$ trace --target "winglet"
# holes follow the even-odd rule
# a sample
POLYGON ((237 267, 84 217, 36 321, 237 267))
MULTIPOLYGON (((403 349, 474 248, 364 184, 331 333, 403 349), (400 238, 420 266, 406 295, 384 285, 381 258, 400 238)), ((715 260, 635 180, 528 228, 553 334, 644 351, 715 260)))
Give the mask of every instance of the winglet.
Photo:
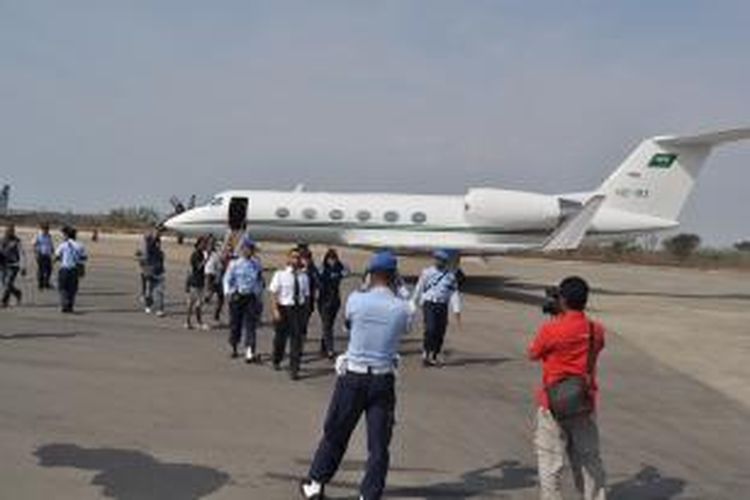
POLYGON ((591 197, 577 213, 560 224, 544 243, 540 249, 544 252, 563 250, 572 250, 578 248, 584 237, 592 221, 605 199, 604 195, 599 194, 591 197))

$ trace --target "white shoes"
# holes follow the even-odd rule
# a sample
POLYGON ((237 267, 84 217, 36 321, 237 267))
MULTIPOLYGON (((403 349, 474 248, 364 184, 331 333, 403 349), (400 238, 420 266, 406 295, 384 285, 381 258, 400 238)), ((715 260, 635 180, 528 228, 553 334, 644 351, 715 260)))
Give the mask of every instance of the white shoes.
POLYGON ((323 492, 323 485, 313 480, 305 480, 300 485, 300 491, 305 499, 313 500, 322 498, 323 492))
POLYGON ((248 363, 255 361, 255 356, 251 347, 248 347, 246 350, 245 357, 245 361, 248 363))
POLYGON ((151 308, 150 307, 146 307, 144 310, 145 313, 147 314, 151 314, 152 312, 151 308))
POLYGON ((156 314, 157 317, 161 318, 165 316, 165 312, 161 310, 158 310, 156 314))

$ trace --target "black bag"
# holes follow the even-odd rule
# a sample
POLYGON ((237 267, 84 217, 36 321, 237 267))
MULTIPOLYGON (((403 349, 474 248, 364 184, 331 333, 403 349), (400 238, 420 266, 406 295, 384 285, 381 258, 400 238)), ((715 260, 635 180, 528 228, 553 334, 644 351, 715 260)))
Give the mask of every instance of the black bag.
POLYGON ((587 370, 585 376, 569 376, 545 388, 548 398, 550 411, 557 420, 566 420, 577 416, 593 413, 593 401, 590 390, 590 385, 593 378, 594 360, 595 361, 593 324, 589 323, 587 362, 587 370))

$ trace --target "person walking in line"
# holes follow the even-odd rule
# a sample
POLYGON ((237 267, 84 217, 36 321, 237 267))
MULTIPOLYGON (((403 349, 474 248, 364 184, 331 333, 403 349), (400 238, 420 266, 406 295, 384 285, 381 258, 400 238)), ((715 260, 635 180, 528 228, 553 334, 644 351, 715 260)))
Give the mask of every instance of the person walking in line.
POLYGON ((321 343, 320 347, 321 355, 331 360, 335 358, 334 341, 334 327, 341 304, 340 286, 342 281, 350 272, 348 268, 340 259, 335 249, 331 248, 325 254, 322 265, 318 272, 318 310, 321 320, 322 328, 321 343))
POLYGON ((205 303, 210 303, 215 297, 216 303, 214 307, 213 318, 216 326, 220 325, 222 311, 224 303, 223 280, 225 269, 225 258, 213 239, 209 251, 204 270, 207 293, 205 303))
POLYGON ((238 247, 239 257, 231 261, 223 279, 223 293, 228 299, 230 318, 230 331, 229 342, 232 350, 231 358, 239 357, 238 346, 244 336, 245 359, 246 363, 260 362, 260 357, 257 351, 256 332, 259 320, 257 301, 262 299, 262 288, 260 284, 262 280, 262 270, 255 256, 255 242, 246 235, 238 247))
POLYGON ((135 257, 138 263, 140 274, 140 294, 139 298, 141 303, 145 306, 147 292, 148 290, 147 276, 148 258, 148 254, 152 241, 155 236, 155 230, 148 230, 143 234, 135 251, 135 257))
POLYGON ((410 304, 396 295, 397 258, 389 252, 381 252, 373 255, 367 270, 371 277, 368 289, 352 293, 346 302, 345 317, 350 327, 349 349, 337 361, 337 378, 323 429, 323 436, 317 448, 307 476, 300 484, 301 497, 310 500, 324 498, 326 486, 336 474, 348 446, 349 440, 363 413, 366 415, 368 456, 365 475, 360 485, 360 500, 379 500, 383 494, 390 462, 389 448, 393 429, 396 400, 395 391, 395 374, 399 341, 408 331, 410 320, 410 304))
POLYGON ((314 261, 314 256, 307 243, 302 243, 298 245, 298 250, 301 258, 303 271, 307 275, 310 293, 309 294, 309 299, 306 303, 306 313, 303 318, 302 325, 302 344, 303 348, 307 338, 310 320, 314 312, 316 304, 316 300, 318 295, 319 281, 319 273, 314 261))
POLYGON ((18 305, 22 300, 22 293, 20 289, 16 287, 16 280, 19 274, 25 277, 26 271, 26 255, 21 240, 16 236, 15 225, 11 224, 6 227, 4 236, 0 242, 0 264, 3 268, 2 277, 2 297, 0 303, 3 308, 8 307, 11 296, 15 298, 18 305))
POLYGON ((40 225, 40 230, 35 237, 32 244, 37 262, 37 285, 39 290, 52 289, 51 281, 51 277, 53 269, 53 261, 55 249, 53 239, 50 233, 50 228, 49 224, 45 222, 40 225))
POLYGON ((160 234, 156 231, 147 236, 144 242, 145 249, 143 250, 145 255, 142 268, 145 284, 145 289, 144 302, 146 314, 150 314, 155 311, 157 317, 165 317, 165 288, 166 282, 165 255, 162 247, 160 234))
POLYGON ((428 366, 434 366, 442 364, 441 353, 448 324, 449 308, 452 297, 459 292, 455 272, 448 266, 451 258, 450 252, 446 250, 436 250, 433 255, 435 259, 434 265, 423 270, 415 288, 413 300, 415 304, 422 304, 424 327, 423 356, 423 365, 428 366))
POLYGON ((289 373, 292 380, 298 380, 302 353, 303 333, 303 325, 307 318, 308 308, 307 303, 310 299, 310 292, 308 276, 304 271, 299 250, 295 247, 288 252, 286 267, 275 272, 268 288, 271 295, 271 309, 275 330, 273 349, 273 368, 278 371, 286 350, 287 340, 289 343, 289 373))
POLYGON ((190 267, 186 282, 187 306, 187 313, 185 325, 185 329, 194 329, 192 319, 194 314, 198 328, 205 330, 209 329, 208 325, 203 322, 202 309, 206 280, 205 278, 206 248, 207 237, 200 237, 195 241, 194 249, 190 257, 190 267))
POLYGON ((562 500, 561 483, 566 455, 572 469, 575 487, 584 500, 605 500, 606 475, 600 455, 599 432, 596 417, 598 386, 596 378, 597 357, 604 347, 604 326, 590 319, 585 312, 590 288, 584 279, 575 276, 563 279, 556 291, 555 317, 542 325, 528 349, 529 359, 542 363, 542 386, 537 394, 538 406, 534 441, 538 463, 541 500, 562 500))
POLYGON ((84 274, 85 263, 89 260, 84 246, 76 240, 77 232, 75 228, 66 225, 62 230, 64 240, 57 248, 55 254, 55 259, 60 262, 58 273, 58 290, 60 295, 61 305, 61 309, 63 313, 73 313, 80 280, 84 274))

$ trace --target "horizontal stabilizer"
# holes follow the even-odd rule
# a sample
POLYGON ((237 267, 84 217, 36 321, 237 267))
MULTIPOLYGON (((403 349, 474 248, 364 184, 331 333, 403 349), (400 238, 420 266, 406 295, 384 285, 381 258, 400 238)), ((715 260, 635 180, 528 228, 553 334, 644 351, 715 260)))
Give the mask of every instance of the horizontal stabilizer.
POLYGON ((578 248, 591 224, 592 221, 605 199, 605 196, 600 194, 592 197, 586 202, 579 212, 565 220, 549 237, 542 246, 542 251, 546 252, 564 250, 573 250, 578 248))
POLYGON ((705 146, 712 147, 724 143, 750 139, 750 128, 739 128, 687 136, 663 136, 654 138, 654 141, 663 146, 705 146))

